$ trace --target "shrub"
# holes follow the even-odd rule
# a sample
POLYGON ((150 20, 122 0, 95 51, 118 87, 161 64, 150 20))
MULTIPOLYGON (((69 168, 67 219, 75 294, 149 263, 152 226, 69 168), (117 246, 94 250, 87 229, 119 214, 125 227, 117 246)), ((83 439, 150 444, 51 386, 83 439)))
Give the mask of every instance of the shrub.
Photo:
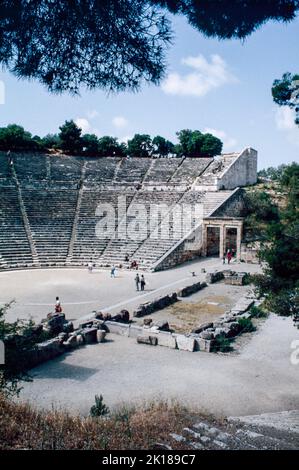
POLYGON ((229 352, 233 350, 233 348, 231 345, 232 340, 230 340, 223 335, 219 335, 215 340, 213 348, 214 353, 215 352, 229 352))
POLYGON ((256 318, 265 318, 267 316, 267 312, 261 308, 256 306, 252 306, 250 309, 249 313, 251 314, 251 317, 256 318))
POLYGON ((100 417, 108 415, 110 412, 109 408, 103 403, 103 397, 104 396, 100 395, 101 396, 95 395, 95 405, 92 406, 90 410, 90 413, 91 417, 100 417))
POLYGON ((240 333, 244 333, 251 332, 255 331, 256 329, 253 324, 251 319, 249 318, 240 318, 238 321, 239 324, 241 329, 240 328, 240 333))

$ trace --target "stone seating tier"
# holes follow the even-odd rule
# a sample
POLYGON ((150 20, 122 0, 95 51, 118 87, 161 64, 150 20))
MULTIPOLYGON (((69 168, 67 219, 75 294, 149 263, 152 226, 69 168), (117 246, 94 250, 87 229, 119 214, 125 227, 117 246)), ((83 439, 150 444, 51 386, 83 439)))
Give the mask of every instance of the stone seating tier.
MULTIPOLYGON (((201 191, 191 188, 199 180, 205 181, 229 166, 235 155, 226 155, 220 168, 217 160, 199 158, 187 159, 168 158, 162 159, 121 159, 117 157, 95 158, 32 154, 13 154, 14 172, 9 169, 7 155, 0 151, 0 269, 7 267, 85 265, 91 260, 101 265, 126 264, 125 257, 129 256, 129 262, 135 258, 141 266, 151 267, 186 236, 191 226, 183 227, 183 232, 178 228, 176 216, 171 212, 191 204, 204 203, 204 216, 210 215, 233 191, 201 191), (134 237, 134 229, 138 225, 146 229, 146 237, 134 237), (96 228, 103 224, 107 229, 98 236, 96 228), (159 205, 158 217, 154 218, 152 209, 159 205), (169 237, 160 238, 159 233, 166 233, 169 228, 169 237), (119 214, 119 199, 125 206, 119 214), (103 211, 99 204, 106 204, 103 211), (140 211, 139 203, 146 211, 140 211), (84 185, 77 185, 80 180, 84 185)), ((191 228, 198 227, 200 220, 192 215, 191 228)))

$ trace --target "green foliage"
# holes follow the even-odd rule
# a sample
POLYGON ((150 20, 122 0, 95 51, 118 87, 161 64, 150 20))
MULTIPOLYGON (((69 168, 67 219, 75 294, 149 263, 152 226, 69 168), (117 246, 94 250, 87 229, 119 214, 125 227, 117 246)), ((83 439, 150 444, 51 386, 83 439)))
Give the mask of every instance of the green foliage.
POLYGON ((4 342, 5 346, 5 364, 0 366, 0 392, 4 395, 8 396, 18 394, 21 389, 19 381, 30 380, 30 378, 26 371, 28 355, 29 355, 38 339, 32 335, 33 322, 31 320, 28 322, 17 320, 16 322, 10 323, 6 322, 5 316, 12 303, 0 307, 0 340, 4 342))
POLYGON ((99 152, 99 141, 98 137, 94 134, 84 134, 82 137, 82 144, 84 152, 87 155, 94 156, 98 154, 99 152))
POLYGON ((245 204, 243 215, 245 217, 244 230, 247 238, 266 238, 266 233, 270 223, 279 221, 279 211, 277 205, 272 200, 268 193, 259 191, 255 191, 245 194, 244 198, 245 204))
POLYGON ((281 174, 279 179, 281 184, 287 188, 290 188, 291 190, 298 189, 299 183, 299 164, 295 162, 290 163, 292 164, 286 165, 285 164, 284 170, 281 174))
POLYGON ((162 157, 164 157, 174 152, 175 147, 173 143, 161 136, 155 136, 152 141, 153 149, 153 153, 158 155, 162 157))
POLYGON ((56 134, 47 134, 46 136, 41 139, 42 144, 43 148, 48 149, 59 149, 61 146, 61 141, 58 135, 56 134))
POLYGON ((294 288, 288 288, 278 290, 280 291, 272 292, 268 293, 266 298, 265 305, 270 310, 276 313, 281 316, 290 316, 297 317, 299 314, 299 286, 294 288))
POLYGON ((23 127, 16 124, 11 124, 6 127, 0 128, 0 149, 5 150, 38 150, 41 146, 41 142, 37 140, 40 138, 33 138, 30 132, 25 131, 23 127))
POLYGON ((218 0, 216 5, 212 0, 123 0, 71 2, 66 0, 39 0, 38 2, 30 1, 1 1, 0 20, 0 63, 19 78, 35 79, 45 85, 49 91, 57 93, 65 92, 78 93, 81 86, 91 89, 100 88, 109 91, 138 90, 143 82, 158 84, 165 74, 166 62, 165 57, 167 48, 172 38, 171 24, 166 15, 167 9, 171 14, 183 15, 192 26, 206 36, 223 39, 244 38, 269 21, 287 22, 294 20, 299 9, 298 0, 218 0))
POLYGON ((91 417, 102 417, 108 415, 110 412, 109 408, 103 403, 103 397, 104 396, 100 395, 101 396, 95 395, 95 405, 92 406, 90 410, 90 413, 91 417))
POLYGON ((65 123, 59 128, 60 132, 59 137, 61 141, 61 147, 64 151, 72 153, 80 153, 82 150, 82 141, 81 134, 82 130, 77 126, 73 120, 65 121, 65 123))
POLYGON ((254 32, 268 21, 288 22, 295 19, 299 7, 298 0, 265 0, 261 1, 253 0, 217 0, 217 9, 214 2, 210 0, 180 0, 176 1, 172 0, 151 0, 151 3, 160 5, 169 9, 171 13, 185 15, 191 25, 206 36, 211 37, 216 37, 220 39, 229 39, 233 38, 242 39, 254 32))
POLYGON ((278 168, 273 167, 269 167, 265 169, 260 170, 258 173, 258 177, 270 179, 272 181, 276 181, 280 179, 283 173, 287 166, 288 165, 282 164, 277 167, 278 168))
POLYGON ((125 156, 126 152, 126 149, 124 144, 119 144, 117 138, 112 137, 108 136, 104 136, 99 139, 98 147, 99 155, 105 157, 117 156, 121 157, 125 156))
POLYGON ((141 0, 124 0, 71 2, 67 0, 40 0, 36 2, 19 1, 9 2, 1 2, 0 19, 0 62, 19 78, 35 79, 45 85, 49 91, 56 93, 67 91, 73 94, 78 94, 81 85, 89 89, 101 88, 109 92, 114 91, 137 90, 143 81, 157 84, 163 76, 165 68, 165 50, 171 39, 170 24, 162 10, 154 6, 149 2, 141 0))
POLYGON ((265 318, 267 316, 267 312, 260 307, 254 305, 250 308, 249 312, 252 318, 265 318))
POLYGON ((177 133, 179 144, 177 151, 181 155, 188 157, 212 157, 221 154, 223 144, 220 139, 208 133, 204 134, 197 130, 193 131, 189 129, 185 129, 178 132, 177 133))
POLYGON ((255 331, 256 329, 253 324, 251 319, 249 318, 240 318, 239 317, 238 322, 240 326, 240 333, 246 333, 255 331))
POLYGON ((214 352, 229 352, 233 350, 233 348, 231 345, 232 340, 226 338, 224 334, 222 334, 217 336, 214 342, 213 349, 214 352))
POLYGON ((128 148, 127 152, 130 157, 136 157, 145 158, 151 156, 151 155, 153 151, 153 147, 151 137, 147 134, 135 134, 133 138, 132 139, 128 141, 128 148))
POLYGON ((293 163, 286 167, 279 180, 280 184, 286 195, 286 203, 285 207, 279 210, 279 221, 273 220, 268 225, 265 232, 265 242, 262 246, 259 254, 260 258, 264 263, 263 274, 255 277, 254 282, 257 288, 258 292, 266 297, 265 306, 269 309, 281 315, 294 315, 299 312, 298 299, 299 277, 299 235, 298 202, 299 198, 298 177, 299 164, 293 163))
POLYGON ((289 73, 284 73, 281 79, 276 79, 273 84, 272 89, 272 95, 274 102, 281 106, 288 106, 292 109, 295 109, 296 114, 295 123, 299 126, 299 75, 297 74, 293 75, 289 73))

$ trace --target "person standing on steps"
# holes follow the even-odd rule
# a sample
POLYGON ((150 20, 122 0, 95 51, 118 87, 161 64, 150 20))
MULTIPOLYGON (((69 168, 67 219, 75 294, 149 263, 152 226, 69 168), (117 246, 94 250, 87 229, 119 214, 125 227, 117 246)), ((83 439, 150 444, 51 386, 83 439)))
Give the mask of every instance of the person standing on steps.
POLYGON ((140 278, 138 272, 135 277, 136 289, 138 292, 139 290, 140 278))
POLYGON ((140 285, 141 287, 141 291, 144 291, 144 288, 146 284, 145 280, 144 275, 141 275, 140 285))

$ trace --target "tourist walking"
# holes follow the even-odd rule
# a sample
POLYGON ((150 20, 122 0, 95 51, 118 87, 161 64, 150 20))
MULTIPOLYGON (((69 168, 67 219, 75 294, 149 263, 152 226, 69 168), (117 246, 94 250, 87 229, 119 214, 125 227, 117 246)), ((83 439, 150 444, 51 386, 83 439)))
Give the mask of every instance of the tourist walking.
POLYGON ((88 264, 88 270, 90 274, 92 273, 93 269, 93 263, 90 261, 88 264))
POLYGON ((138 272, 135 277, 136 289, 138 291, 139 291, 140 279, 138 272))
POLYGON ((228 249, 227 254, 228 265, 229 263, 230 265, 230 262, 232 258, 232 254, 230 249, 228 249))
POLYGON ((113 265, 111 269, 111 278, 115 278, 115 274, 116 270, 115 266, 113 265))
POLYGON ((141 291, 144 291, 144 288, 146 284, 145 280, 144 275, 141 275, 140 283, 141 289, 141 291))

